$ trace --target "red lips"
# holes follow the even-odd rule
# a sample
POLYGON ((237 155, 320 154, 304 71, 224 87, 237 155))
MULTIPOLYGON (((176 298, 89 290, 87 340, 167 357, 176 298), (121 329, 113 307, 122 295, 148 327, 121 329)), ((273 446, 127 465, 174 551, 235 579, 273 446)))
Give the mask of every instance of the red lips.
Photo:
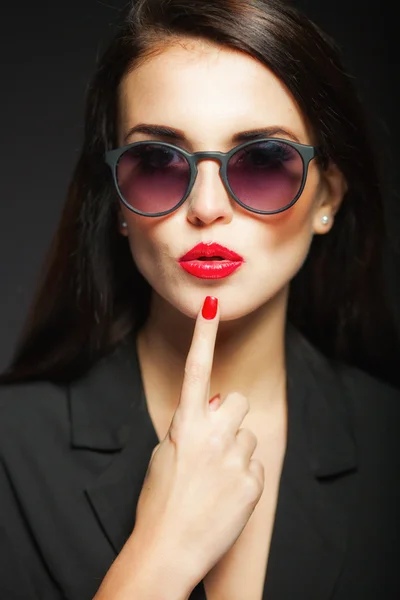
POLYGON ((231 275, 243 265, 244 259, 234 251, 227 248, 216 243, 200 243, 180 258, 178 262, 184 271, 197 278, 202 279, 222 279, 231 275))
POLYGON ((227 248, 217 243, 200 243, 197 245, 178 260, 181 261, 187 261, 196 260, 200 258, 207 257, 205 258, 219 257, 223 259, 236 262, 243 261, 244 259, 234 251, 227 248))

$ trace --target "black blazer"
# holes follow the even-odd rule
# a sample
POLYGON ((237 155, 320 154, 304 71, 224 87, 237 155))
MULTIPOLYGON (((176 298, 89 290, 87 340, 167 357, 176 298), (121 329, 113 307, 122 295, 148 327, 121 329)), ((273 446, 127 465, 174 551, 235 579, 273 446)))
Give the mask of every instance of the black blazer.
MULTIPOLYGON (((0 600, 90 600, 133 529, 136 505, 152 451, 158 440, 145 401, 135 342, 122 344, 113 354, 103 359, 85 376, 65 387, 43 382, 0 387, 0 600)), ((288 438, 263 596, 263 600, 400 600, 399 556, 400 510, 399 484, 400 470, 400 392, 357 370, 329 362, 290 325, 286 337, 288 405, 288 438)), ((203 585, 199 582, 190 599, 205 600, 203 585)))

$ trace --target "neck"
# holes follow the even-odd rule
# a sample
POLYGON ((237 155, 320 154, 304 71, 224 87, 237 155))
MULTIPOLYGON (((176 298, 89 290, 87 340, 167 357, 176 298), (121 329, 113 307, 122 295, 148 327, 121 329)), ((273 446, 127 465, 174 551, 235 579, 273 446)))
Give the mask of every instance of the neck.
MULTIPOLYGON (((280 294, 256 310, 244 317, 230 321, 220 321, 216 341, 210 387, 210 398, 219 392, 222 398, 234 390, 248 397, 252 409, 263 409, 274 403, 274 394, 283 387, 285 380, 285 329, 288 289, 284 289, 280 294)), ((152 382, 157 381, 159 401, 173 408, 179 400, 186 358, 190 347, 194 329, 194 321, 176 309, 153 291, 149 318, 138 335, 137 347, 143 375, 144 370, 152 382)))

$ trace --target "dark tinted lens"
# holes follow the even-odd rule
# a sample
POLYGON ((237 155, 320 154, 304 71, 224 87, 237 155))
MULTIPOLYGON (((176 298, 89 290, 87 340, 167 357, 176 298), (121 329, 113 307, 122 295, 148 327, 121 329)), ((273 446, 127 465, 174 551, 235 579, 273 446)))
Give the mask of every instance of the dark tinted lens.
POLYGON ((133 208, 145 213, 152 214, 167 211, 177 205, 186 192, 190 178, 190 167, 185 157, 176 150, 154 143, 135 146, 123 153, 120 158, 117 167, 117 180, 120 191, 127 203, 133 208))
POLYGON ((303 179, 303 162, 299 153, 292 147, 284 142, 266 141, 256 142, 235 153, 231 158, 228 164, 227 175, 232 190, 239 200, 251 208, 263 211, 273 211, 281 209, 291 203, 298 193, 303 179))

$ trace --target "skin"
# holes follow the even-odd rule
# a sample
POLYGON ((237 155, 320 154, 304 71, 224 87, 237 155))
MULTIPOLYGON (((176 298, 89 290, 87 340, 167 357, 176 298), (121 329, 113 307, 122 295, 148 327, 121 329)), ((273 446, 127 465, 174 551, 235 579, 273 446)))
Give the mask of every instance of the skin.
MULTIPOLYGON (((314 160, 310 162, 305 190, 291 209, 277 215, 259 215, 245 210, 230 197, 219 176, 219 164, 211 159, 198 162, 198 176, 191 194, 184 204, 172 214, 157 218, 138 216, 121 204, 120 234, 127 236, 134 261, 153 289, 150 318, 138 336, 138 349, 142 365, 146 364, 148 379, 155 381, 152 393, 153 401, 168 414, 172 414, 179 401, 185 363, 193 333, 194 320, 206 296, 211 295, 219 298, 221 318, 216 342, 209 396, 237 391, 248 397, 252 411, 273 411, 284 399, 285 366, 284 355, 284 334, 289 283, 305 261, 314 235, 328 234, 345 192, 345 180, 333 163, 323 174, 314 160), (200 241, 216 241, 238 252, 247 262, 229 278, 213 281, 199 279, 185 273, 176 260, 200 241), (329 225, 321 224, 324 214, 330 217, 329 225)), ((313 135, 291 94, 274 74, 260 62, 243 53, 214 45, 204 41, 180 39, 125 76, 119 88, 119 145, 145 140, 172 141, 165 138, 136 133, 125 139, 128 130, 140 123, 163 125, 184 131, 186 142, 171 142, 190 151, 217 150, 226 152, 236 145, 231 139, 235 133, 255 128, 277 125, 293 133, 301 143, 314 144, 313 135)), ((280 133, 275 136, 290 139, 290 135, 280 133)))

